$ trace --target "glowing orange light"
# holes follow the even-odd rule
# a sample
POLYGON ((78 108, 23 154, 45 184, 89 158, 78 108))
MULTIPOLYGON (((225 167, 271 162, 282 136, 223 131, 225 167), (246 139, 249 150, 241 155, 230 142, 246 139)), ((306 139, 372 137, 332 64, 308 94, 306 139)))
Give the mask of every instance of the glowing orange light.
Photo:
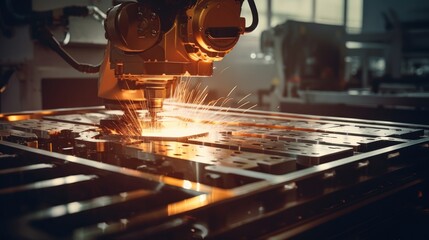
POLYGON ((204 206, 208 204, 213 201, 205 194, 203 194, 198 196, 187 199, 184 200, 176 203, 170 204, 167 207, 168 215, 174 215, 200 207, 204 206))
POLYGON ((147 106, 123 105, 124 110, 120 119, 116 124, 115 129, 110 131, 112 134, 124 136, 133 139, 136 137, 140 137, 152 139, 159 138, 162 140, 170 138, 182 138, 205 135, 209 132, 213 130, 214 125, 221 127, 225 125, 237 125, 227 113, 230 108, 235 107, 242 108, 244 112, 256 106, 257 105, 249 106, 250 101, 245 100, 251 95, 249 94, 237 101, 231 97, 236 88, 231 89, 227 96, 213 101, 207 102, 208 88, 201 88, 201 83, 194 84, 190 78, 180 80, 172 98, 167 101, 174 103, 185 104, 186 107, 167 109, 169 106, 164 106, 166 111, 158 113, 157 121, 153 122, 146 111, 139 111, 147 106))
POLYGON ((22 120, 26 120, 30 118, 28 115, 9 115, 11 116, 7 116, 6 119, 11 122, 16 121, 22 120))
POLYGON ((45 110, 46 111, 41 111, 40 114, 45 115, 49 115, 55 113, 53 111, 45 110))
POLYGON ((150 138, 152 137, 179 138, 191 136, 199 136, 207 134, 207 131, 202 128, 203 127, 198 128, 195 126, 190 125, 181 123, 178 120, 175 124, 171 123, 167 125, 159 127, 160 128, 154 128, 142 129, 141 136, 150 138))

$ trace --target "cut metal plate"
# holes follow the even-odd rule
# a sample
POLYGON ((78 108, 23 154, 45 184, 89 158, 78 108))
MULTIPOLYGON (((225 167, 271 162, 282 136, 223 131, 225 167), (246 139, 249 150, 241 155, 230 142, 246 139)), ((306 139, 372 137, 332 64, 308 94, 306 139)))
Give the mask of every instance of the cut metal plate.
POLYGON ((297 162, 305 166, 309 166, 323 163, 354 155, 353 154, 353 148, 349 147, 324 145, 318 144, 295 142, 281 141, 283 140, 265 139, 250 137, 237 136, 226 134, 222 134, 214 138, 212 137, 202 137, 188 140, 192 143, 214 146, 226 149, 230 149, 242 151, 247 151, 257 153, 278 155, 281 156, 292 156, 297 158, 297 162))
POLYGON ((387 144, 386 140, 381 138, 375 137, 371 137, 348 135, 336 134, 321 132, 314 132, 296 131, 290 130, 268 129, 258 129, 253 129, 243 131, 231 132, 232 135, 247 137, 251 137, 266 138, 276 140, 282 140, 292 142, 299 142, 319 144, 337 145, 342 146, 353 147, 355 151, 363 152, 378 148, 382 146, 386 146, 387 144))
POLYGON ((46 116, 42 118, 46 120, 59 121, 73 123, 80 124, 99 125, 101 119, 107 119, 110 115, 105 113, 97 112, 93 113, 76 114, 60 115, 46 116))
POLYGON ((336 209, 356 208, 366 201, 412 185, 418 176, 419 164, 427 162, 429 146, 428 126, 423 126, 310 116, 277 113, 234 109, 172 105, 166 104, 161 117, 166 123, 169 116, 175 124, 161 126, 166 130, 160 134, 143 124, 143 130, 134 135, 112 131, 100 122, 122 124, 123 113, 99 108, 79 110, 49 111, 45 113, 1 115, 0 136, 0 209, 3 219, 0 231, 8 239, 115 239, 119 238, 152 239, 238 239, 265 238, 267 233, 278 231, 277 227, 293 231, 319 220, 319 216, 336 216, 336 209), (265 224, 274 221, 280 224, 265 224))
POLYGON ((423 135, 424 131, 421 129, 401 128, 385 127, 387 126, 382 127, 378 127, 356 126, 341 126, 337 127, 333 127, 324 130, 327 132, 334 133, 346 133, 352 135, 366 136, 373 137, 394 137, 415 138, 423 135))
MULTIPOLYGON (((206 165, 219 165, 270 173, 275 174, 284 174, 296 170, 295 158, 290 156, 282 156, 258 153, 254 153, 237 150, 233 150, 197 144, 168 141, 154 141, 152 142, 128 145, 124 147, 125 154, 131 157, 144 160, 155 161, 159 160, 164 161, 168 159, 178 159, 186 161, 185 164, 193 163, 201 163, 206 165)), ((195 171, 189 170, 192 172, 197 172, 195 171)))
POLYGON ((11 122, 10 124, 12 129, 20 130, 26 132, 34 133, 40 138, 47 139, 54 135, 59 134, 64 131, 71 134, 75 137, 79 136, 79 133, 96 128, 96 127, 77 124, 68 123, 48 120, 34 119, 29 119, 27 120, 11 122))

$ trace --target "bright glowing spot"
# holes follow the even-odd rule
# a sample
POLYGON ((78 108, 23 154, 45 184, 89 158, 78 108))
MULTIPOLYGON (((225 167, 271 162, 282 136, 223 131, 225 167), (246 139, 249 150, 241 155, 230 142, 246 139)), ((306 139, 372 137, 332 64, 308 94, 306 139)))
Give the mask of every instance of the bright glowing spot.
POLYGON ((128 197, 128 193, 126 192, 122 192, 124 193, 120 193, 120 196, 124 199, 126 199, 128 197))
POLYGON ((27 115, 9 115, 11 116, 7 116, 6 119, 11 122, 16 121, 29 119, 29 116, 27 115))
POLYGON ((63 178, 57 178, 52 180, 52 185, 56 186, 61 185, 63 185, 65 183, 65 179, 63 178))
POLYGON ((200 202, 205 202, 207 199, 207 195, 205 194, 203 194, 198 197, 200 202))
POLYGON ((66 214, 67 210, 66 212, 66 207, 62 206, 58 206, 53 208, 50 210, 51 217, 56 217, 61 216, 65 214, 66 214))
POLYGON ((44 115, 47 115, 55 113, 52 111, 48 111, 47 110, 39 112, 44 115))
POLYGON ((200 126, 195 126, 195 124, 191 124, 174 119, 175 120, 164 121, 160 121, 160 126, 153 128, 143 128, 141 132, 141 137, 154 138, 181 138, 199 136, 206 135, 208 131, 204 131, 200 126))
POLYGON ((81 176, 77 175, 75 176, 69 176, 64 178, 64 182, 68 184, 74 183, 79 181, 81 178, 81 176))
POLYGON ((103 231, 103 233, 108 226, 108 224, 104 222, 100 223, 99 224, 98 222, 97 227, 103 231))
POLYGON ((174 203, 168 205, 167 210, 168 215, 173 215, 187 211, 200 207, 204 206, 204 205, 208 204, 208 202, 206 194, 204 194, 192 198, 186 199, 182 201, 174 203))
POLYGON ((75 213, 79 211, 81 208, 82 206, 83 205, 78 202, 71 202, 73 203, 69 203, 67 206, 68 213, 75 213))
POLYGON ((192 183, 191 182, 187 180, 183 180, 183 184, 182 187, 186 189, 191 189, 192 185, 192 183))
POLYGON ((191 136, 197 136, 204 135, 207 133, 205 132, 197 129, 187 128, 179 128, 175 129, 169 128, 162 128, 160 129, 146 129, 142 130, 142 137, 156 137, 175 138, 179 138, 191 136))
POLYGON ((128 219, 120 219, 120 221, 123 226, 127 226, 128 222, 129 222, 128 219))

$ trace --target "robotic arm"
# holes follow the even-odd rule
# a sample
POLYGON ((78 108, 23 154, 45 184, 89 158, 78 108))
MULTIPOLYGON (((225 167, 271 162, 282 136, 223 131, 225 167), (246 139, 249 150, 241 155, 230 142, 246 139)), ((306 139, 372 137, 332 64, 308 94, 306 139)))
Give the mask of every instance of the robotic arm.
POLYGON ((172 96, 180 76, 212 76, 213 62, 222 60, 225 55, 232 50, 242 34, 252 31, 257 27, 258 18, 254 0, 247 0, 252 11, 252 23, 249 27, 245 27, 245 19, 240 17, 241 9, 244 0, 141 0, 137 2, 125 2, 110 9, 104 24, 108 43, 104 59, 100 69, 98 96, 104 99, 107 107, 125 109, 147 109, 153 122, 156 121, 157 115, 162 109, 164 99, 172 96))

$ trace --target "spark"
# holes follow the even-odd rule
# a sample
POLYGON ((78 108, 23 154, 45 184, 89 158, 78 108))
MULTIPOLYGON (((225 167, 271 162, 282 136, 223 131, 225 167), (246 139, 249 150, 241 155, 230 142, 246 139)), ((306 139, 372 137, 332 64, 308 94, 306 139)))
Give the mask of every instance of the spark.
POLYGON ((169 137, 196 136, 202 133, 209 132, 216 132, 217 128, 224 128, 225 125, 234 124, 234 118, 227 114, 219 114, 229 112, 232 108, 236 109, 240 109, 246 112, 257 106, 256 104, 249 107, 250 101, 246 100, 251 94, 247 94, 238 101, 234 101, 233 94, 236 90, 237 86, 233 87, 225 97, 221 97, 210 101, 207 100, 209 95, 208 86, 203 87, 201 81, 196 82, 189 77, 182 77, 179 82, 171 99, 165 99, 166 102, 184 104, 182 107, 173 107, 173 109, 164 109, 164 112, 159 113, 159 120, 157 125, 151 125, 148 114, 139 109, 145 109, 144 102, 137 106, 135 102, 129 100, 122 105, 124 115, 120 116, 116 116, 117 120, 112 123, 112 129, 109 128, 111 134, 119 135, 128 141, 141 138, 164 137, 169 137))
MULTIPOLYGON (((213 100, 207 102, 208 92, 208 87, 201 88, 201 82, 192 84, 192 79, 189 78, 181 80, 176 90, 175 95, 170 102, 175 103, 191 104, 187 108, 180 109, 176 112, 176 116, 184 121, 206 123, 213 125, 222 125, 222 123, 231 122, 233 117, 222 114, 217 114, 221 112, 229 112, 232 108, 241 109, 249 105, 250 101, 246 101, 246 103, 241 103, 252 94, 248 94, 242 98, 238 102, 234 102, 232 95, 237 88, 237 85, 231 89, 226 96, 213 100), (215 109, 212 107, 220 107, 215 109)), ((251 109, 243 109, 243 111, 247 111, 251 109)), ((250 107, 253 108, 257 106, 255 105, 250 107)))
MULTIPOLYGON (((250 96, 251 96, 251 93, 248 94, 242 98, 237 102, 239 104, 240 103, 250 96)), ((239 106, 239 108, 240 108, 240 107, 239 106)))
POLYGON ((220 74, 224 74, 222 73, 224 72, 230 68, 230 66, 226 67, 220 72, 220 74))
POLYGON ((254 104, 254 105, 244 110, 243 113, 245 113, 250 110, 256 107, 257 105, 258 104, 254 104))
POLYGON ((238 108, 241 108, 250 103, 251 102, 247 101, 246 102, 239 106, 238 108))
POLYGON ((238 86, 234 86, 230 91, 227 96, 227 97, 231 97, 230 96, 237 87, 238 86))

